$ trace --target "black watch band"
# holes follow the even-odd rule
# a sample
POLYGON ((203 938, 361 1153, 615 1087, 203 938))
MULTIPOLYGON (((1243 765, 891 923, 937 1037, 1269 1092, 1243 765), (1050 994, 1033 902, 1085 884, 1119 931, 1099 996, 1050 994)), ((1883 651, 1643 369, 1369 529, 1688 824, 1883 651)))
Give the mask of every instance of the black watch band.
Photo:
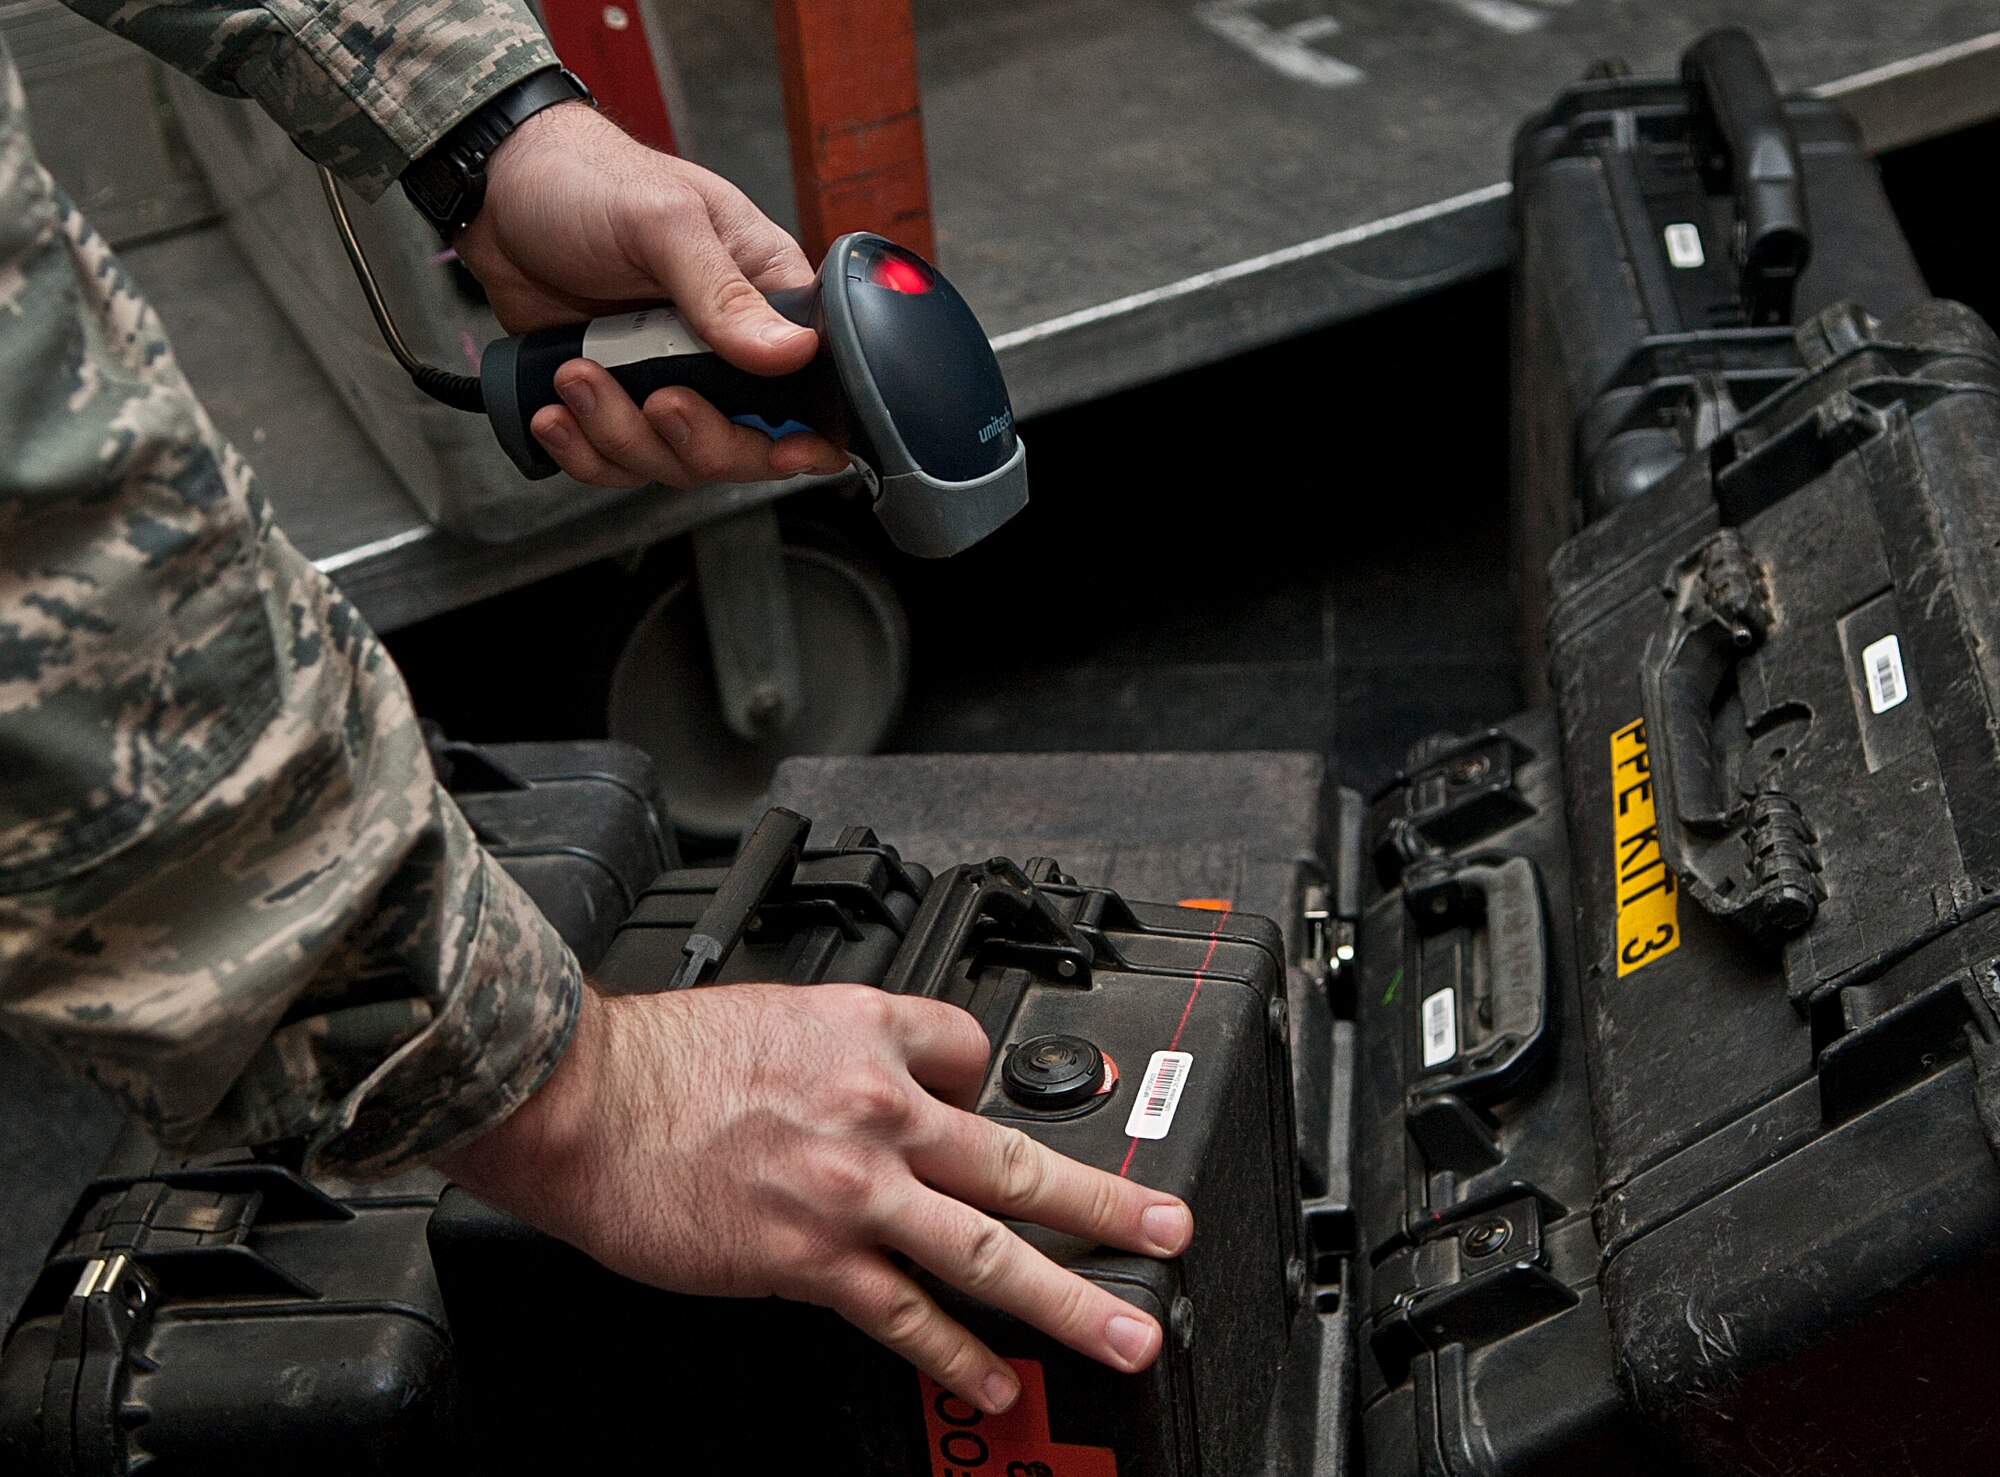
POLYGON ((595 103, 583 82, 565 68, 551 67, 532 74, 486 102, 404 170, 400 182, 412 205, 447 236, 471 221, 483 203, 487 184, 486 163, 500 144, 534 114, 560 103, 578 100, 595 103))

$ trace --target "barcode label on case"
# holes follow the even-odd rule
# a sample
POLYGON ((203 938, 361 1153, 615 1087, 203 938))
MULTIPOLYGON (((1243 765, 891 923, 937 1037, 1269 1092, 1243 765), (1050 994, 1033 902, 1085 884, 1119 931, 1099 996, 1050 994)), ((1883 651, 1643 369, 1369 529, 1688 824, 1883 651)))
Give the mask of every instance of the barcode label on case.
POLYGON ((1421 1007, 1422 1049, 1423 1066, 1427 1069, 1450 1060, 1458 1054, 1458 1036, 1456 1016, 1456 996, 1454 988, 1446 987, 1426 997, 1421 1007))
POLYGON ((1192 1054, 1176 1051, 1160 1051, 1153 1054, 1139 1085, 1138 1094, 1130 1113, 1125 1130, 1127 1136, 1142 1139, 1163 1139, 1169 1132, 1192 1065, 1192 1054))
POLYGON ((1698 229, 1693 223, 1677 223, 1666 226, 1664 233, 1664 241, 1670 264, 1679 269, 1694 269, 1705 265, 1705 254, 1698 229))
POLYGON ((1890 634, 1864 647, 1862 658, 1871 712, 1878 715, 1897 706, 1907 699, 1909 692, 1897 635, 1890 634))

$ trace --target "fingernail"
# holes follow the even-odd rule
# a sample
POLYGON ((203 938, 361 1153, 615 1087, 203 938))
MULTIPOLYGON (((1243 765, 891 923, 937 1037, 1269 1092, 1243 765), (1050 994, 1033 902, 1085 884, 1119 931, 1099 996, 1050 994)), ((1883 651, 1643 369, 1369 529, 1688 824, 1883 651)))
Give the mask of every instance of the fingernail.
POLYGON ((579 378, 558 386, 559 393, 566 404, 579 416, 589 416, 593 411, 596 403, 594 391, 587 380, 579 378))
POLYGON ((773 467, 789 476, 818 472, 821 466, 821 459, 809 453, 804 453, 782 440, 774 445, 771 458, 773 467))
POLYGON ((999 1415, 1011 1407, 1019 1393, 1018 1383, 1011 1374, 996 1372, 988 1376, 983 1386, 984 1408, 988 1414, 999 1415))
POLYGON ((1124 1314, 1111 1317, 1106 1327, 1106 1338, 1114 1353, 1128 1366, 1135 1366, 1151 1352, 1155 1335, 1154 1324, 1124 1314))
POLYGON ((1191 1235, 1191 1215, 1185 1207, 1176 1205, 1153 1205, 1142 1213, 1142 1228, 1158 1252, 1168 1255, 1176 1254, 1184 1248, 1191 1235))
POLYGON ((692 428, 686 417, 677 411, 668 410, 660 418, 659 427, 666 439, 675 446, 684 446, 692 437, 692 428))
POLYGON ((570 445, 570 435, 567 425, 558 418, 544 430, 538 433, 539 439, 546 445, 556 450, 570 445))
POLYGON ((782 321, 774 321, 766 324, 760 331, 760 337, 765 343, 775 346, 786 344, 794 340, 804 331, 800 326, 782 321))

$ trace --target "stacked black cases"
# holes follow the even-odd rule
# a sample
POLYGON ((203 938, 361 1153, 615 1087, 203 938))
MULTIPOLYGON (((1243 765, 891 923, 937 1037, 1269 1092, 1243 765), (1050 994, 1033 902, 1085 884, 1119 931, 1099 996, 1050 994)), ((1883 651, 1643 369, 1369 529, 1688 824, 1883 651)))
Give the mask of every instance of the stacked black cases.
POLYGON ((1515 145, 1514 463, 1512 512, 1531 694, 1541 689, 1548 560, 1576 528, 1650 487, 1688 452, 1708 446, 1748 408, 1801 371, 1790 327, 1836 302, 1851 301, 1882 317, 1925 299, 1926 290, 1852 122, 1835 104, 1805 97, 1780 98, 1754 44, 1742 31, 1719 31, 1690 47, 1679 79, 1606 76, 1576 84, 1521 130, 1515 145))
POLYGON ((1708 1464, 1753 1472, 1991 1472, 1996 1428, 1989 1393, 2000 1355, 1989 1310, 2000 1305, 2000 1169, 1996 1169, 1995 959, 2000 957, 2000 340, 1966 309, 1930 302, 1884 325, 1834 308, 1798 331, 1805 375, 1749 413, 1712 448, 1586 530, 1555 561, 1551 664, 1559 704, 1601 1202, 1597 1218, 1617 1372, 1636 1409, 1708 1464))
POLYGON ((1294 1105, 1316 1315, 1298 1318, 1269 1421, 1268 1454, 1254 1469, 1259 1477, 1341 1477, 1350 1470, 1353 1359, 1347 1267, 1353 1242, 1351 1186, 1354 931, 1359 915, 1360 795, 1326 787, 1324 760, 1315 754, 1252 751, 1235 753, 886 755, 794 758, 773 779, 772 802, 814 816, 821 827, 870 819, 908 857, 944 868, 967 856, 1057 856, 1078 880, 1132 897, 1202 900, 1279 920, 1291 945, 1289 1000, 1294 1105))
MULTIPOLYGON (((444 1181, 426 1170, 378 1184, 310 1183, 286 1166, 286 1155, 231 1151, 189 1160, 166 1155, 129 1125, 77 1206, 0 1353, 0 1473, 94 1477, 143 1470, 161 1477, 270 1470, 294 1475, 447 1471, 459 1450, 453 1346, 425 1238, 444 1181)), ((652 765, 642 752, 614 743, 476 746, 432 741, 437 771, 487 846, 541 906, 587 968, 595 963, 638 891, 674 854, 652 804, 652 765)))
POLYGON ((985 862, 914 877, 866 831, 849 830, 827 851, 801 851, 803 823, 773 811, 730 873, 663 877, 606 958, 602 976, 617 991, 733 979, 858 980, 961 1004, 982 1023, 995 1049, 978 1108, 1079 1159, 1186 1196, 1206 1234, 1172 1263, 1127 1256, 1025 1230, 1049 1254, 1152 1313, 1169 1332, 1163 1357, 1144 1375, 1118 1376, 988 1309, 936 1288, 951 1309, 1022 1371, 1025 1396, 1005 1418, 983 1418, 829 1317, 804 1307, 669 1297, 619 1281, 462 1196, 448 1196, 433 1227, 433 1246, 464 1356, 469 1402, 503 1466, 535 1467, 539 1446, 624 1469, 668 1449, 692 1471, 723 1462, 873 1474, 1032 1470, 1037 1461, 1062 1474, 1220 1474, 1247 1471, 1261 1448, 1277 1372, 1310 1278, 1302 1247, 1284 1003, 1284 952, 1276 926, 1250 915, 1138 904, 1067 882, 1052 863, 985 862), (1081 1059, 1091 1068, 1088 1096, 1039 1090, 1081 1059), (790 1368, 811 1373, 771 1384, 775 1349, 790 1368), (536 1433, 541 1411, 563 1409, 561 1426, 536 1433))
POLYGON ((1609 1330, 1597 1283, 1599 1247, 1590 1216, 1597 1189, 1569 894, 1570 872, 1556 720, 1540 711, 1474 735, 1426 740, 1371 809, 1366 836, 1376 868, 1360 935, 1355 1170, 1360 1233, 1356 1262, 1363 1470, 1370 1476, 1648 1470, 1613 1376, 1609 1330))
POLYGON ((1276 920, 1291 933, 1292 1068, 1304 1187, 1315 1198, 1332 1191, 1345 1206, 1346 1184, 1333 1185, 1328 1143, 1334 1071, 1332 996, 1349 993, 1337 982, 1344 959, 1352 957, 1353 885, 1343 862, 1328 876, 1335 849, 1358 843, 1359 795, 1329 790, 1320 755, 1253 751, 1228 753, 926 754, 794 757, 779 767, 770 802, 813 816, 823 831, 852 818, 894 836, 904 857, 946 866, 968 856, 1057 856, 1078 879, 1131 897, 1220 902, 1276 920))
POLYGON ((1800 374, 1649 490, 1585 529, 1555 560, 1552 659, 1560 731, 1538 714, 1465 739, 1428 741, 1370 815, 1378 883, 1362 924, 1356 1155, 1364 1456, 1368 1473, 1684 1472, 1987 1473, 1997 1430, 1986 1393, 2000 1360, 1987 1314, 2000 1288, 2000 497, 2000 340, 1966 309, 1926 301, 1883 327, 1853 308, 1831 308, 1796 331, 1800 374))

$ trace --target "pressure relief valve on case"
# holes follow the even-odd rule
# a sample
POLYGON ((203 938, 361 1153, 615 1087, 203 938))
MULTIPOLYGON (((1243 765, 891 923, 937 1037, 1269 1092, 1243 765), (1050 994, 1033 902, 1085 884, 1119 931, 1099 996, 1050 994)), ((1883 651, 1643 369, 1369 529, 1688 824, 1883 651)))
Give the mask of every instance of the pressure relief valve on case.
POLYGON ((813 285, 766 294, 778 313, 817 332, 820 350, 808 367, 788 375, 766 377, 735 368, 698 337, 671 308, 658 307, 525 334, 490 344, 480 362, 482 398, 501 445, 527 475, 542 478, 558 469, 528 429, 538 409, 558 401, 553 379, 559 366, 581 356, 602 365, 637 402, 663 387, 685 384, 737 421, 776 435, 814 430, 857 458, 876 485, 876 514, 898 547, 923 557, 943 557, 969 547, 1012 517, 1028 501, 1024 446, 1016 434, 1005 384, 989 342, 967 304, 933 266, 880 236, 853 232, 832 243, 813 285))

